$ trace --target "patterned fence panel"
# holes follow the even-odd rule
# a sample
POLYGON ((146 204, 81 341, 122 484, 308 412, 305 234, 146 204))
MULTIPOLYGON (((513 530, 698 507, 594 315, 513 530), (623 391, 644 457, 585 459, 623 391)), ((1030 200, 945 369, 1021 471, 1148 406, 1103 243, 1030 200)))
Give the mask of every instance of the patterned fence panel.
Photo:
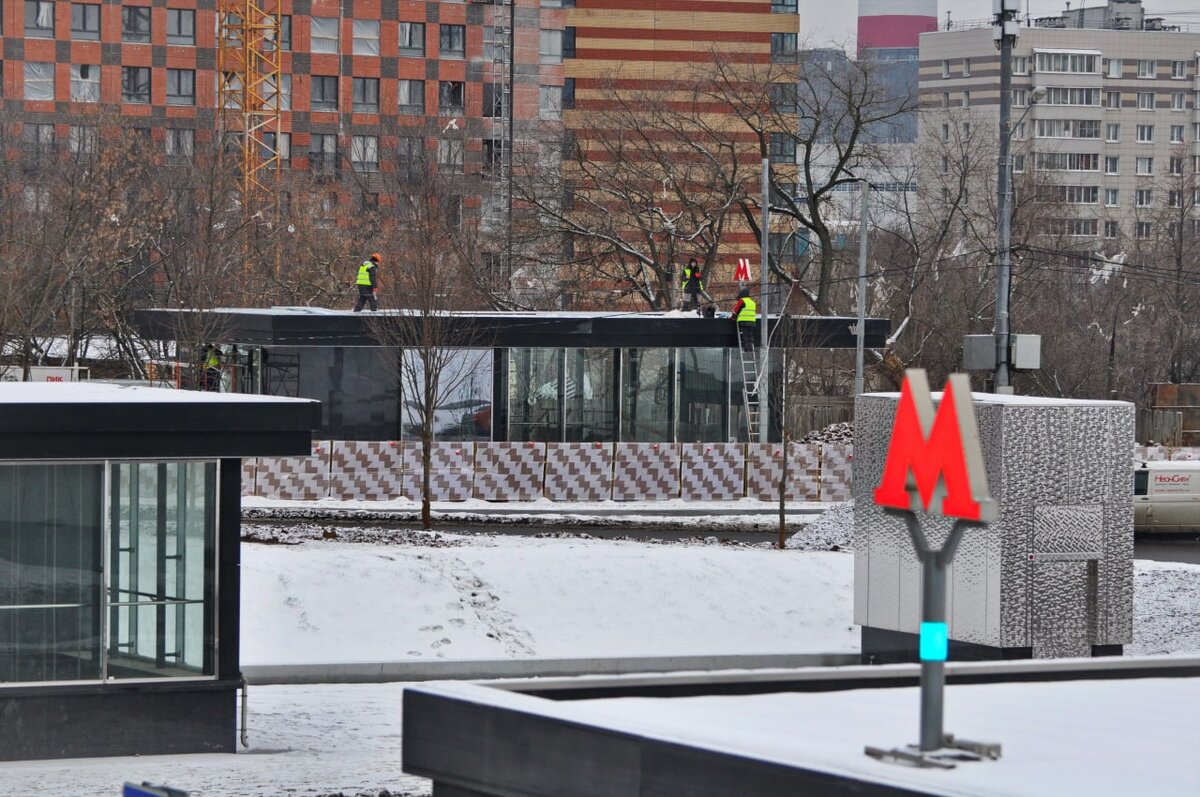
POLYGON ((492 501, 525 501, 536 500, 542 496, 545 468, 546 444, 531 442, 482 442, 475 445, 475 470, 473 494, 475 498, 492 501))
POLYGON ((1194 447, 1171 447, 1159 445, 1136 445, 1135 450, 1135 458, 1139 461, 1187 461, 1200 460, 1200 448, 1194 447))
POLYGON ((241 472, 241 492, 243 496, 250 496, 255 495, 255 488, 257 464, 257 458, 253 457, 247 457, 242 459, 241 472))
POLYGON ((613 453, 612 444, 596 443, 547 443, 544 496, 555 501, 594 501, 609 500, 612 496, 613 468, 613 453))
POLYGON ((331 446, 331 458, 329 488, 330 497, 342 500, 390 500, 402 497, 404 493, 402 474, 406 463, 405 448, 412 445, 396 441, 334 441, 331 446))
POLYGON ((262 497, 289 500, 314 500, 328 497, 329 491, 329 461, 330 443, 326 441, 313 441, 312 452, 309 456, 285 457, 258 457, 255 484, 255 495, 262 497))
POLYGON ((821 444, 821 501, 826 502, 844 501, 851 499, 853 445, 839 444, 821 444))
POLYGON ((615 447, 613 493, 613 500, 664 500, 678 498, 680 494, 680 454, 678 445, 665 443, 617 443, 615 447))
POLYGON ((1187 461, 1200 460, 1200 449, 1193 447, 1175 448, 1171 453, 1170 459, 1176 461, 1187 461))
MULTIPOLYGON (((462 443, 434 442, 431 452, 431 470, 430 475, 431 501, 464 501, 472 498, 474 471, 474 443, 462 443)), ((404 497, 413 500, 420 500, 422 475, 421 458, 421 448, 419 443, 406 444, 406 450, 410 444, 414 452, 405 454, 404 497)))
MULTIPOLYGON (((751 443, 747 445, 747 496, 761 500, 778 501, 778 485, 783 471, 783 454, 782 443, 768 444, 751 443)), ((819 444, 791 442, 788 449, 788 463, 789 479, 786 495, 787 501, 821 501, 821 478, 819 444)))
POLYGON ((745 450, 741 443, 683 443, 681 447, 681 494, 683 498, 695 500, 735 500, 745 496, 745 450))

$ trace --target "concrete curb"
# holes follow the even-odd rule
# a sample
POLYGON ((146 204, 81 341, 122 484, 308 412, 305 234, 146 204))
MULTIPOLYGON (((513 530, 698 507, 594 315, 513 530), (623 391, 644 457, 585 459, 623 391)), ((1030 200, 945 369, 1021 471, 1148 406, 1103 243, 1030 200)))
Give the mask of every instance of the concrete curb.
POLYGON ((455 660, 242 666, 242 672, 249 685, 286 685, 352 683, 376 683, 439 680, 489 680, 503 678, 536 678, 723 670, 740 670, 857 665, 862 660, 859 653, 812 653, 808 654, 719 655, 565 659, 455 660))

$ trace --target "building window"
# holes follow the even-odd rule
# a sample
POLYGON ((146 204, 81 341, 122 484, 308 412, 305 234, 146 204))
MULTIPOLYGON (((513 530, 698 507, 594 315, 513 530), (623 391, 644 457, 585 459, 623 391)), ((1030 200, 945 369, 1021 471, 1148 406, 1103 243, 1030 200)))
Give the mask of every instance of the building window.
POLYGON ((949 142, 950 138, 950 124, 946 123, 942 123, 942 142, 949 142))
POLYGON ((1104 161, 1104 173, 1107 175, 1119 175, 1119 156, 1105 156, 1104 161))
POLYGON ((1028 104, 1028 99, 1029 89, 1012 89, 1012 104, 1016 107, 1026 107, 1028 104))
POLYGON ((1170 125, 1170 143, 1184 143, 1184 125, 1170 125))
POLYGON ((1013 173, 1025 173, 1025 154, 1017 154, 1013 156, 1013 173))
POLYGON ((1182 206, 1181 192, 1177 190, 1168 190, 1168 206, 1172 208, 1178 208, 1182 206))
POLYGON ((71 35, 73 39, 84 40, 98 40, 100 29, 100 5, 89 3, 71 3, 71 35))
POLYGON ((799 88, 797 83, 786 82, 788 83, 771 83, 769 87, 772 111, 781 114, 794 115, 798 113, 799 105, 799 88))
POLYGON ((944 58, 941 62, 941 77, 944 79, 949 79, 951 75, 951 65, 950 60, 944 58))
POLYGON ((438 165, 440 170, 450 173, 462 173, 464 160, 463 139, 457 138, 452 139, 439 139, 438 144, 438 165))
POLYGON ((1153 174, 1153 157, 1139 157, 1135 159, 1135 174, 1141 176, 1148 176, 1153 174))
POLYGON ((28 62, 24 64, 24 100, 54 101, 55 91, 54 78, 55 64, 50 62, 28 62))
POLYGON ((310 136, 309 161, 309 168, 312 172, 322 174, 331 174, 337 169, 337 135, 315 133, 310 136))
POLYGON ((399 113, 405 115, 423 116, 425 112, 425 82, 421 80, 401 79, 398 83, 398 93, 399 113))
POLYGON ((1118 110, 1121 106, 1121 93, 1116 91, 1104 92, 1104 107, 1109 109, 1118 110))
POLYGON ((318 17, 313 16, 310 21, 311 53, 338 53, 338 18, 318 17))
POLYGON ((1154 125, 1144 125, 1140 124, 1136 126, 1136 141, 1140 143, 1153 143, 1154 139, 1154 125))
POLYGON ((189 46, 195 46, 195 11, 191 9, 183 9, 167 8, 167 43, 172 45, 189 46))
POLYGON ((798 0, 771 0, 771 13, 798 13, 798 0))
POLYGON ((398 164, 404 172, 411 174, 417 172, 424 159, 424 144, 423 139, 413 136, 402 136, 398 138, 396 155, 398 164))
POLYGON ((177 128, 166 128, 165 147, 166 156, 191 159, 194 152, 194 133, 193 129, 177 128))
POLYGON ((1184 172, 1184 162, 1183 157, 1173 156, 1169 158, 1169 174, 1176 176, 1182 176, 1184 172))
POLYGON ((314 75, 311 79, 311 111, 338 111, 338 78, 334 76, 326 76, 314 75))
POLYGON ((1135 225, 1135 236, 1139 239, 1147 239, 1151 237, 1152 233, 1152 226, 1150 222, 1144 221, 1138 221, 1135 225))
POLYGON ((970 91, 965 89, 962 93, 962 108, 966 109, 970 107, 971 99, 970 91))
POLYGON ((439 115, 448 116, 464 115, 464 104, 465 90, 464 83, 459 81, 439 81, 439 115))
POLYGON ((501 175, 504 162, 503 139, 483 139, 483 145, 482 170, 481 174, 484 179, 496 179, 501 175))
POLYGON ((98 65, 81 64, 83 65, 71 65, 71 82, 70 86, 71 102, 100 102, 100 69, 98 65))
POLYGON ((1186 79, 1187 75, 1187 61, 1181 60, 1172 60, 1171 79, 1186 79))
POLYGON ((69 129, 68 145, 69 151, 75 154, 89 155, 96 153, 98 142, 96 127, 91 126, 71 125, 69 129))
POLYGON ((439 28, 439 52, 442 57, 455 58, 465 58, 465 25, 453 25, 441 24, 439 28))
POLYGON ((573 77, 565 77, 562 92, 562 105, 564 109, 573 109, 575 106, 575 101, 576 79, 573 77))
POLYGON ((941 107, 947 110, 950 106, 950 92, 942 92, 942 102, 941 107))
POLYGON ((1107 59, 1106 77, 1116 79, 1122 76, 1123 63, 1121 59, 1107 59))
POLYGON ((167 69, 167 105, 175 105, 190 106, 195 104, 195 71, 188 69, 167 69))
POLYGON ((1044 102, 1047 105, 1077 105, 1096 106, 1100 104, 1101 98, 1101 93, 1099 89, 1053 87, 1048 89, 1046 98, 1044 102))
POLYGON ((292 15, 282 15, 280 18, 280 47, 281 51, 291 51, 293 39, 292 32, 292 25, 293 19, 292 15))
POLYGON ((1026 56, 1012 56, 1012 71, 1014 75, 1027 75, 1029 71, 1029 58, 1026 56))
POLYGON ((425 23, 409 22, 400 22, 399 27, 399 55, 406 57, 425 57, 425 23))
POLYGON ((1114 239, 1119 237, 1119 224, 1117 221, 1107 220, 1104 223, 1104 237, 1107 239, 1114 239))
POLYGON ((352 27, 353 31, 352 52, 356 55, 376 56, 380 55, 380 24, 378 20, 364 20, 354 19, 352 27))
POLYGON ((1151 189, 1135 189, 1135 206, 1141 208, 1151 207, 1152 202, 1152 193, 1151 189))
POLYGON ((771 58, 773 62, 794 62, 797 57, 797 33, 788 33, 772 32, 771 37, 771 58))
POLYGON ((539 53, 540 63, 547 64, 562 64, 562 30, 541 30, 540 35, 540 46, 539 53))
POLYGON ((379 78, 353 78, 353 112, 360 113, 377 114, 379 110, 379 78))
POLYGON ((1113 188, 1106 188, 1104 195, 1105 199, 1104 204, 1109 207, 1115 207, 1119 205, 1119 189, 1113 188))
POLYGON ((562 49, 564 58, 572 58, 576 57, 576 28, 573 26, 569 26, 564 30, 563 37, 563 44, 562 49))
POLYGON ((1139 92, 1137 95, 1137 106, 1139 110, 1146 110, 1153 111, 1155 108, 1155 94, 1152 92, 1139 92))
POLYGON ((794 163, 796 155, 796 141, 790 134, 782 132, 771 132, 769 140, 769 160, 773 163, 794 163))
POLYGON ((54 38, 54 2, 33 2, 27 0, 24 4, 24 32, 26 37, 35 38, 54 38))
POLYGON ((1153 78, 1156 76, 1157 62, 1152 59, 1142 59, 1138 61, 1138 78, 1143 79, 1153 78))
POLYGON ((1171 99, 1171 103, 1170 107, 1172 111, 1184 111, 1186 108, 1185 94, 1182 92, 1174 92, 1170 94, 1171 99))
POLYGON ((279 103, 279 110, 284 111, 290 111, 292 108, 292 75, 288 74, 282 74, 278 99, 279 103))
POLYGON ((1119 137, 1120 125, 1117 123, 1107 123, 1105 126, 1105 141, 1107 142, 1114 143, 1119 141, 1119 137))
POLYGON ((122 98, 125 103, 149 103, 151 98, 151 70, 147 67, 122 67, 122 98))
POLYGON ((1070 219, 1066 221, 1066 235, 1073 237, 1095 237, 1098 233, 1098 220, 1094 219, 1070 219))
POLYGON ((1100 60, 1099 54, 1056 52, 1040 52, 1035 54, 1036 60, 1036 71, 1041 72, 1078 73, 1097 73, 1100 60))
POLYGON ((971 58, 963 58, 962 65, 962 77, 971 77, 971 58))
POLYGON ((354 170, 360 172, 373 172, 378 171, 379 162, 378 145, 378 138, 374 136, 364 136, 356 135, 351 138, 351 165, 354 170))
POLYGON ((151 11, 150 7, 128 6, 122 6, 122 41, 128 43, 149 43, 151 36, 151 11))
POLYGON ((558 86, 539 86, 539 110, 540 118, 547 120, 557 120, 562 118, 562 88, 558 86))

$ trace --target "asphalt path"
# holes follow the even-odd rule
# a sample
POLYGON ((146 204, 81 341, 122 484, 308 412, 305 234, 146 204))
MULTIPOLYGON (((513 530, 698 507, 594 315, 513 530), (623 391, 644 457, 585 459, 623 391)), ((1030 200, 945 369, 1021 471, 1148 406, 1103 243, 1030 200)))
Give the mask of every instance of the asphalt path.
POLYGON ((1152 538, 1154 539, 1138 538, 1135 542, 1135 558, 1169 562, 1176 562, 1200 564, 1200 535, 1183 535, 1168 539, 1152 538))

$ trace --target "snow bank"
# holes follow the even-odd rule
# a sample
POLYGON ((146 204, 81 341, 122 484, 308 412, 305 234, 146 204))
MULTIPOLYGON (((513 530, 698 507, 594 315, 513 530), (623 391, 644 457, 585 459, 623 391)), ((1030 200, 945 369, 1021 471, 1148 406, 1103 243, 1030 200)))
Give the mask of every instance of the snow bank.
POLYGON ((791 536, 786 542, 786 547, 790 549, 811 550, 852 551, 854 527, 854 501, 850 501, 835 505, 791 536))

